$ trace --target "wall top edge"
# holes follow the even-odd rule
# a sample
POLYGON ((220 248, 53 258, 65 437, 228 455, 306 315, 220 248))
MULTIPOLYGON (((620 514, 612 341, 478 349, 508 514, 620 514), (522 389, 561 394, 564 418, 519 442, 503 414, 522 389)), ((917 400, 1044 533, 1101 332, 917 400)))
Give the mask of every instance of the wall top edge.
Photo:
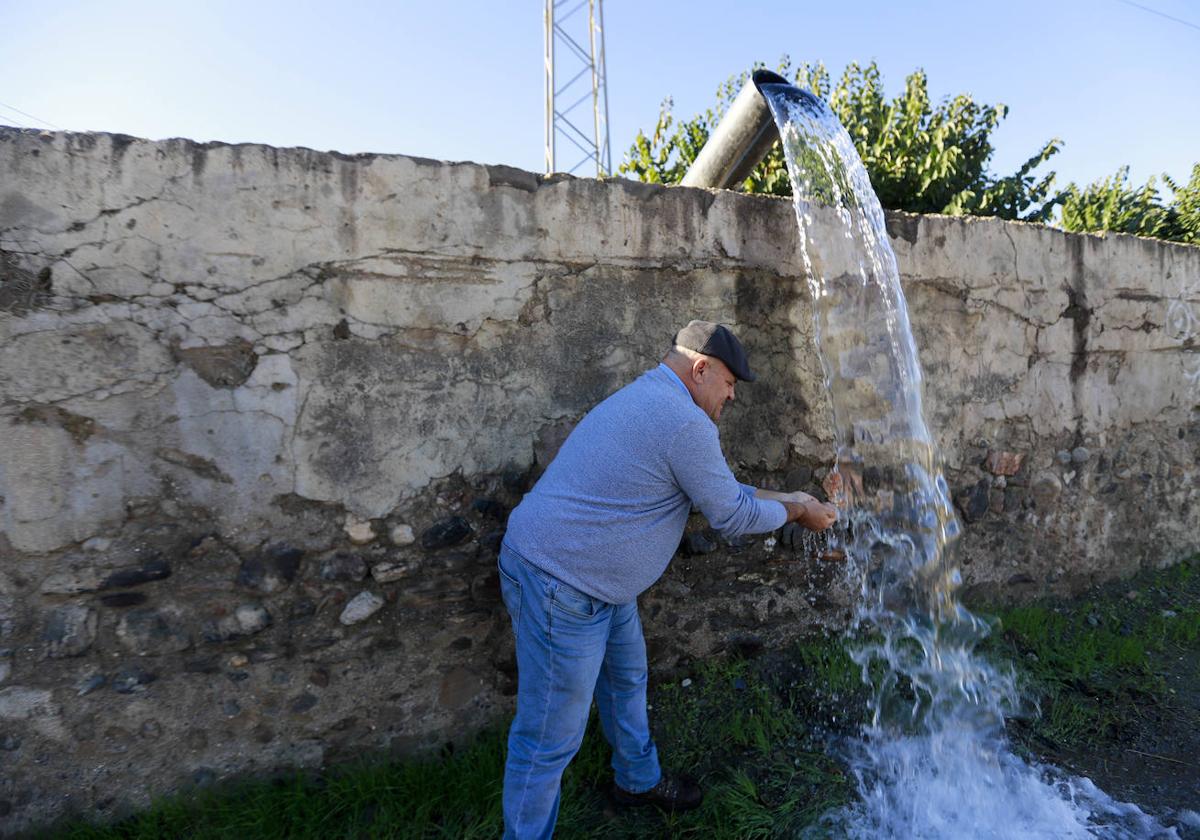
MULTIPOLYGON (((369 164, 375 161, 405 161, 421 167, 483 170, 491 187, 509 187, 532 193, 543 187, 566 184, 585 189, 617 190, 636 198, 675 196, 684 201, 699 201, 706 206, 719 199, 748 207, 791 203, 787 197, 745 194, 734 190, 652 184, 622 177, 602 179, 581 177, 565 173, 538 173, 509 165, 435 159, 399 153, 346 153, 335 150, 318 150, 303 146, 275 146, 258 142, 200 141, 179 137, 154 140, 116 132, 95 132, 57 131, 0 125, 0 143, 36 141, 47 144, 62 144, 67 152, 108 151, 113 158, 123 157, 134 145, 158 147, 181 154, 205 153, 226 149, 237 152, 256 150, 271 154, 295 155, 354 164, 369 164)), ((917 225, 954 226, 999 226, 1037 235, 1041 233, 1082 240, 1093 246, 1110 243, 1159 247, 1186 258, 1200 257, 1200 246, 1121 233, 1073 233, 1042 223, 974 216, 955 216, 933 213, 916 213, 898 210, 884 210, 892 237, 912 240, 917 225)))

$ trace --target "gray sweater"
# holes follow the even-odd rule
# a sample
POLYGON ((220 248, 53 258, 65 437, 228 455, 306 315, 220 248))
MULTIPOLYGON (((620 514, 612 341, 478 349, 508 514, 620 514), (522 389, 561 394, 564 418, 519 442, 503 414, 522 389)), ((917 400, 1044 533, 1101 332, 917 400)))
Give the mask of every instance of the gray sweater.
POLYGON ((716 425, 693 401, 682 381, 663 363, 599 403, 577 424, 540 480, 511 514, 503 543, 530 563, 566 583, 607 603, 628 604, 660 577, 677 549, 693 503, 725 537, 772 531, 786 523, 786 510, 780 502, 754 498, 755 488, 737 483, 722 454, 716 425))

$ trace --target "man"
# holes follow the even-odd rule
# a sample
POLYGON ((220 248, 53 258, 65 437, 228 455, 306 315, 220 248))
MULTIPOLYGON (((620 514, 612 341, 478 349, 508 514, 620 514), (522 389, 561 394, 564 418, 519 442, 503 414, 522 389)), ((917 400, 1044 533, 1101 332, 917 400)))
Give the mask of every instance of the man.
POLYGON ((678 546, 693 504, 727 537, 773 531, 791 520, 817 531, 832 525, 837 510, 802 493, 780 494, 737 483, 722 455, 716 425, 725 403, 734 399, 736 380, 755 381, 740 342, 726 326, 694 320, 678 332, 662 363, 601 402, 581 420, 535 487, 512 512, 500 553, 501 589, 516 637, 518 669, 517 713, 509 734, 503 796, 505 838, 549 838, 558 813, 561 774, 581 744, 594 695, 603 731, 613 748, 614 798, 620 804, 654 804, 671 810, 698 807, 702 793, 692 781, 662 773, 648 726, 646 703, 647 661, 636 598, 661 576, 678 546))

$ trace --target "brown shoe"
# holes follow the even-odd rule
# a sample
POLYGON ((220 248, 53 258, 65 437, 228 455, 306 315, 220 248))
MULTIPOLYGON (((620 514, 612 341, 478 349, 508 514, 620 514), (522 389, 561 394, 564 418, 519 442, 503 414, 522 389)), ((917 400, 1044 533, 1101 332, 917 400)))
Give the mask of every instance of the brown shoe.
POLYGON ((624 806, 635 806, 652 805, 667 811, 686 811, 699 807, 703 799, 703 792, 697 783, 685 776, 664 773, 658 784, 645 792, 633 793, 626 791, 614 784, 612 790, 612 797, 615 803, 624 806))

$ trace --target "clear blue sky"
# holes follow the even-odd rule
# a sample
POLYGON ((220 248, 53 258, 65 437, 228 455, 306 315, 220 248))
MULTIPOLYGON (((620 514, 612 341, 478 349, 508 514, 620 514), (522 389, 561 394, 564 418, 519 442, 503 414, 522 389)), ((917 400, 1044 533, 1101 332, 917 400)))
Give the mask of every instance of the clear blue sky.
MULTIPOLYGON (((316 2, 305 0, 155 0, 0 0, 0 123, 42 126, 13 107, 65 129, 117 131, 145 137, 258 142, 351 152, 370 151, 505 164, 541 171, 543 135, 541 0, 316 2)), ((916 66, 926 69, 935 99, 966 91, 982 102, 1005 102, 1011 113, 995 136, 994 171, 1008 173, 1053 135, 1067 142, 1054 164, 1061 180, 1091 181, 1129 163, 1136 181, 1164 171, 1184 181, 1200 157, 1200 2, 1190 0, 1042 0, 821 3, 685 0, 606 0, 611 135, 615 166, 639 128, 652 128, 663 97, 674 96, 677 115, 688 116, 710 105, 717 84, 758 60, 823 61, 836 73, 849 61, 877 60, 893 93, 916 66)))

